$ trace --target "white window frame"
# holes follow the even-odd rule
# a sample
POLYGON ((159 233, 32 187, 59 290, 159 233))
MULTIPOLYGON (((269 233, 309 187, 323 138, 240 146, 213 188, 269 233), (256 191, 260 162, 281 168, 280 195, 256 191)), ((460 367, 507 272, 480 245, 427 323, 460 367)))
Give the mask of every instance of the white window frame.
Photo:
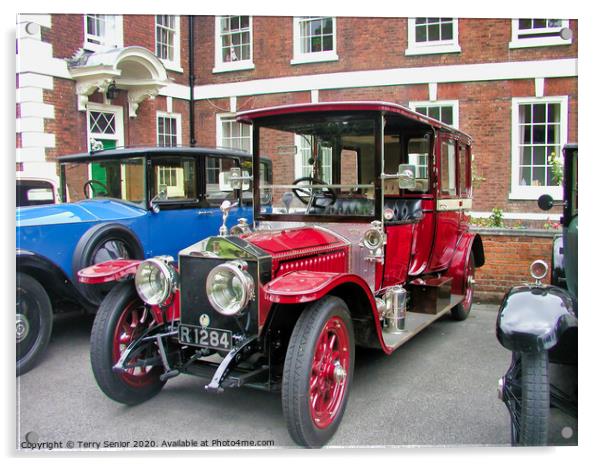
POLYGON ((460 125, 459 116, 459 100, 438 100, 436 101, 413 101, 409 102, 409 106, 411 110, 416 111, 416 108, 421 107, 426 107, 428 108, 435 107, 452 106, 452 117, 453 121, 450 126, 459 129, 460 125))
MULTIPOLYGON (((182 135, 181 114, 177 113, 173 113, 160 111, 156 111, 156 141, 158 147, 160 142, 159 131, 159 118, 168 118, 175 119, 176 123, 176 146, 180 146, 182 143, 182 135)), ((164 146, 167 147, 173 147, 171 146, 164 146)))
MULTIPOLYGON (((223 124, 224 120, 231 120, 235 119, 236 113, 223 113, 216 115, 216 147, 226 147, 223 143, 224 134, 223 131, 223 124)), ((252 152, 253 144, 253 131, 251 125, 250 129, 249 140, 249 153, 252 152)))
MULTIPOLYGON (((181 66, 181 45, 180 22, 180 15, 167 15, 174 17, 174 26, 173 49, 174 51, 173 60, 159 58, 167 70, 183 73, 183 69, 181 66)), ((158 41, 157 32, 158 26, 165 27, 157 23, 157 15, 155 15, 155 51, 158 58, 157 47, 158 41)))
MULTIPOLYGON (((250 59, 226 62, 222 61, 221 21, 224 16, 215 16, 214 44, 215 50, 213 73, 231 72, 234 71, 251 70, 255 68, 253 61, 253 16, 248 16, 249 20, 250 59)), ((242 16, 247 16, 247 15, 239 15, 242 16)))
POLYGON ((459 44, 458 23, 458 18, 452 18, 452 39, 443 41, 420 42, 416 42, 416 18, 408 18, 408 46, 405 52, 405 56, 432 54, 457 53, 461 53, 461 48, 459 44))
POLYGON ((86 109, 87 140, 88 150, 92 150, 91 143, 91 139, 110 139, 116 141, 116 147, 124 146, 123 108, 119 106, 92 103, 88 103, 86 109), (115 117, 115 131, 114 135, 108 134, 92 133, 90 125, 90 112, 114 113, 115 117))
POLYGON ((520 175, 519 171, 520 163, 520 156, 519 137, 520 133, 519 126, 519 106, 523 104, 532 104, 555 103, 560 104, 560 139, 559 144, 560 150, 559 156, 562 157, 561 151, 568 139, 568 96, 549 96, 538 98, 534 97, 522 98, 513 98, 512 101, 511 129, 512 127, 511 142, 511 191, 508 198, 511 200, 536 200, 543 194, 549 194, 556 200, 561 200, 563 196, 562 186, 525 186, 520 184, 520 175))
MULTIPOLYGON (((563 39, 559 35, 551 37, 541 37, 519 38, 519 34, 525 33, 519 29, 519 19, 512 19, 512 40, 509 44, 509 49, 546 46, 569 45, 572 43, 572 39, 563 39)), ((555 28, 535 29, 531 29, 535 33, 539 32, 543 33, 556 32, 559 34, 563 28, 569 28, 569 20, 561 20, 561 26, 555 28)))
POLYGON ((84 40, 83 49, 96 52, 101 51, 105 51, 114 48, 119 48, 123 47, 123 15, 102 15, 108 18, 111 18, 112 23, 110 26, 108 22, 105 23, 105 34, 102 38, 102 43, 98 44, 89 41, 93 38, 100 38, 100 36, 93 36, 88 33, 87 20, 88 14, 83 14, 83 22, 84 40))
POLYGON ((334 61, 338 61, 339 58, 337 54, 337 36, 336 17, 332 16, 333 17, 312 17, 308 18, 304 17, 293 17, 293 59, 289 62, 294 65, 299 64, 334 61), (333 50, 329 51, 302 53, 301 33, 300 28, 301 22, 306 21, 311 18, 311 19, 332 18, 333 38, 333 50))

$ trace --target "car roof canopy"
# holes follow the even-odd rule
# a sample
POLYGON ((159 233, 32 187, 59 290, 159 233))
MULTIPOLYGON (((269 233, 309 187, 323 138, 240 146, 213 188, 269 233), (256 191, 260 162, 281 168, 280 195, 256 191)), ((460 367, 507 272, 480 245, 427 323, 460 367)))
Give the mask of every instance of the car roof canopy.
POLYGON ((255 121, 260 119, 290 114, 336 112, 380 112, 387 116, 395 118, 401 118, 418 123, 449 133, 471 145, 473 139, 467 134, 440 121, 421 114, 401 105, 389 102, 371 101, 350 101, 348 102, 327 102, 298 104, 270 107, 245 111, 241 112, 237 114, 237 121, 244 123, 251 124, 255 121))

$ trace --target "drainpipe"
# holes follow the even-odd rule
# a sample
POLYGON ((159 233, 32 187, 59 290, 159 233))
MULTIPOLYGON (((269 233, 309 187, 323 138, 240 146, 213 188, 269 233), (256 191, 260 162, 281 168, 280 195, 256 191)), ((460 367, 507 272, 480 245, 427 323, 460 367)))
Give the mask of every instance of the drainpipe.
POLYGON ((189 112, 190 146, 193 147, 196 145, 195 128, 195 113, 194 90, 195 81, 194 68, 194 16, 190 15, 188 16, 189 24, 188 50, 189 62, 189 85, 190 89, 189 112))

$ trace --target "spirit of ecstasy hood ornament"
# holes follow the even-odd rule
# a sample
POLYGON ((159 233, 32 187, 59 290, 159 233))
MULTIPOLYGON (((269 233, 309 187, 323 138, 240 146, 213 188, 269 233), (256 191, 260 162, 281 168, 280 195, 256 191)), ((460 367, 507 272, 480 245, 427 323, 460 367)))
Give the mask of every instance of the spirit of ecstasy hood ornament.
POLYGON ((224 200, 220 206, 220 209, 222 213, 223 222, 219 229, 219 236, 228 236, 228 229, 226 225, 226 222, 230 211, 233 207, 237 206, 238 202, 232 203, 228 200, 224 200))

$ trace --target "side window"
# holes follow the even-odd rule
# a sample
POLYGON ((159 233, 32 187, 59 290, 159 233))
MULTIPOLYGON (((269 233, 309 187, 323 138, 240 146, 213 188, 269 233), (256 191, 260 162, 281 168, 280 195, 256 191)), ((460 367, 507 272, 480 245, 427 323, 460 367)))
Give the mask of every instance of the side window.
POLYGON ((220 191, 219 182, 219 172, 228 171, 237 165, 233 159, 208 156, 205 159, 206 198, 211 207, 217 207, 226 199, 233 200, 237 194, 233 191, 220 191))
POLYGON ((456 148, 455 141, 443 141, 441 149, 440 187, 440 193, 452 196, 457 196, 456 175, 456 148))
POLYGON ((465 197, 471 197, 471 175, 468 161, 469 153, 465 145, 459 145, 458 157, 459 183, 458 189, 460 196, 465 197))
POLYGON ((161 201, 190 201, 198 199, 197 184, 197 177, 195 160, 182 158, 173 159, 161 159, 153 161, 153 172, 154 180, 151 189, 151 198, 156 197, 161 201))

